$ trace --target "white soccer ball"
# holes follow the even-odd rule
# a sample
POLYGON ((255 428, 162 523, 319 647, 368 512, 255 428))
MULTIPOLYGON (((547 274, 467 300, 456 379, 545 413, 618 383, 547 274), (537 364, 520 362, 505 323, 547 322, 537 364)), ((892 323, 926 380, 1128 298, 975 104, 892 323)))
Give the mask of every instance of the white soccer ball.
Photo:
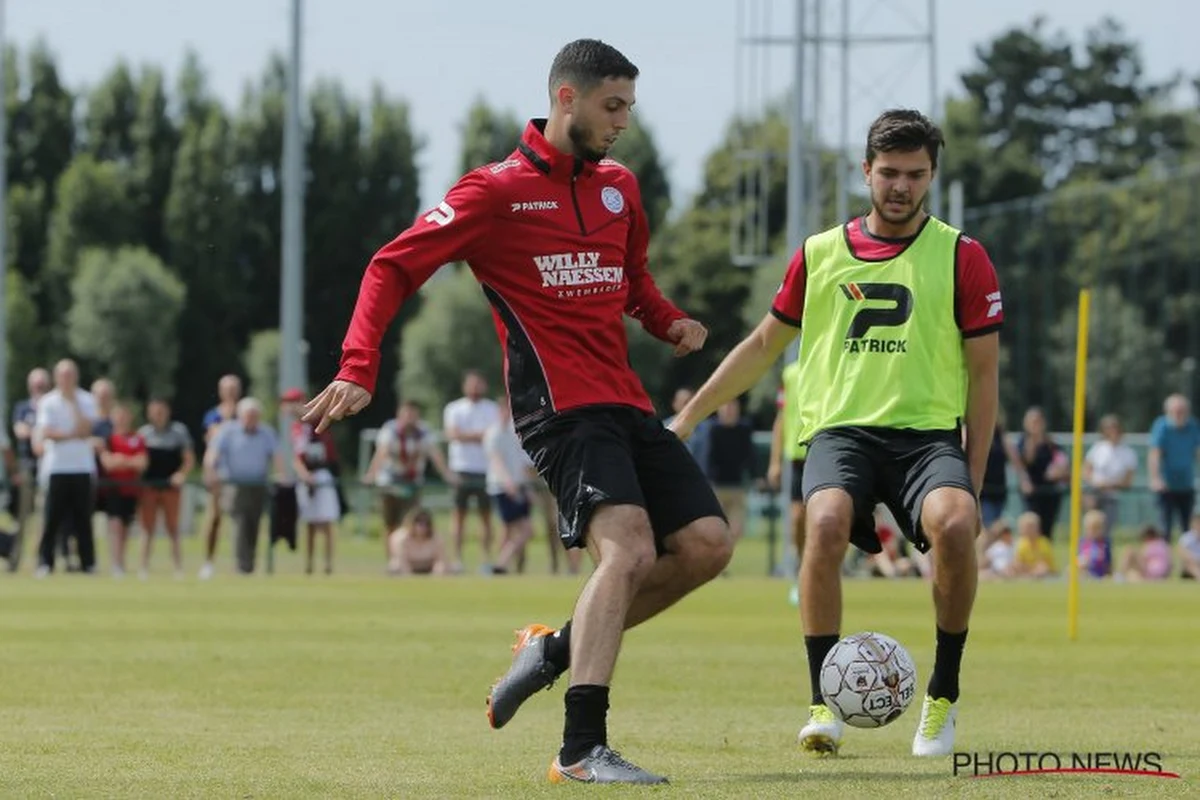
POLYGON ((890 637, 876 632, 863 632, 846 637, 837 643, 823 661, 820 678, 822 695, 828 707, 848 725, 861 728, 875 728, 884 726, 899 718, 912 702, 916 692, 916 671, 912 658, 902 645, 890 637))

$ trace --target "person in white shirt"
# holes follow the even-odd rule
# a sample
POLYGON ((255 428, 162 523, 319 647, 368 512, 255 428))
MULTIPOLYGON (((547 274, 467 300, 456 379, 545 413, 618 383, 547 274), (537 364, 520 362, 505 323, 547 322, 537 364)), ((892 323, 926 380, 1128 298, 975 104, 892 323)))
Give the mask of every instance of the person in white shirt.
POLYGON ((55 388, 38 402, 34 436, 43 453, 42 464, 48 483, 45 505, 43 533, 39 547, 40 562, 36 573, 41 578, 53 572, 57 533, 63 522, 69 519, 71 532, 76 538, 81 570, 88 574, 95 571, 95 553, 92 520, 95 493, 96 455, 91 439, 93 426, 99 417, 94 397, 78 387, 79 376, 76 364, 65 358, 54 367, 55 388))
POLYGON ((452 523, 455 558, 454 571, 462 570, 465 523, 470 501, 474 498, 482 526, 482 545, 485 568, 490 566, 493 542, 489 499, 486 486, 488 458, 483 446, 483 435, 500 418, 497 403, 486 397, 487 383, 482 374, 474 370, 465 372, 462 388, 463 397, 448 404, 444 409, 443 420, 444 434, 448 442, 449 469, 457 476, 459 482, 454 493, 454 508, 452 523))
POLYGON ((1122 442, 1123 431, 1118 416, 1110 414, 1103 417, 1100 422, 1100 431, 1103 438, 1093 444, 1086 454, 1083 467, 1083 477, 1090 489, 1094 508, 1104 513, 1106 519, 1104 537, 1111 545, 1113 529, 1118 516, 1121 492, 1129 489, 1132 485, 1138 465, 1138 459, 1134 450, 1122 442))
POLYGON ((504 574, 510 571, 509 564, 521 554, 533 534, 531 517, 532 497, 529 484, 533 464, 523 448, 513 425, 509 403, 505 396, 499 404, 499 418, 485 433, 483 443, 488 459, 486 478, 487 490, 494 503, 505 528, 505 538, 491 571, 495 574, 504 574))

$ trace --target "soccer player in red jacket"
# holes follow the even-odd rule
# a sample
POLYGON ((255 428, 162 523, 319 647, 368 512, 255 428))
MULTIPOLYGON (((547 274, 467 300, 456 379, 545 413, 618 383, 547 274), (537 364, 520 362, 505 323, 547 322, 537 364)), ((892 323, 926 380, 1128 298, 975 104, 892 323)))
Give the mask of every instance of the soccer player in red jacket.
POLYGON ((661 296, 647 269, 648 228, 635 175, 605 155, 629 122, 638 70, 622 53, 596 39, 566 44, 550 67, 550 117, 530 121, 516 150, 507 160, 482 167, 464 176, 433 209, 375 255, 365 272, 336 379, 307 406, 305 417, 320 429, 367 406, 377 380, 380 340, 401 305, 445 262, 466 261, 491 304, 500 343, 514 422, 527 452, 558 500, 564 545, 588 548, 598 565, 580 595, 571 620, 559 630, 533 624, 520 631, 511 668, 489 692, 488 717, 494 729, 504 726, 524 701, 570 669, 563 745, 548 774, 553 782, 660 783, 665 779, 627 762, 608 747, 606 721, 610 684, 623 630, 648 620, 722 572, 733 552, 727 522, 709 483, 684 445, 658 421, 642 384, 630 366, 623 316, 629 314, 681 356, 702 348, 708 331, 661 296))

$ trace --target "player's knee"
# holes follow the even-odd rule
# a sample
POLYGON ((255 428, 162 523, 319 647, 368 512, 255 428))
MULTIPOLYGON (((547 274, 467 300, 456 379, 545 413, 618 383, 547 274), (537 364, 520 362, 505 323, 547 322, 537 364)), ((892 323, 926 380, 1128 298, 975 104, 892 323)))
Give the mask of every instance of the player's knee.
POLYGON ((956 492, 965 496, 961 499, 955 496, 939 498, 939 502, 927 505, 922 520, 923 531, 934 547, 941 548, 943 552, 956 551, 973 551, 978 518, 974 505, 962 492, 956 492))
POLYGON ((853 519, 853 504, 846 497, 844 503, 840 497, 821 498, 814 496, 813 501, 808 504, 805 512, 806 522, 806 554, 816 554, 827 553, 833 556, 843 551, 847 544, 853 519))
POLYGON ((716 517, 707 517, 689 525, 685 556, 690 571, 701 581, 707 581, 721 574, 732 558, 734 547, 731 531, 727 523, 716 517))

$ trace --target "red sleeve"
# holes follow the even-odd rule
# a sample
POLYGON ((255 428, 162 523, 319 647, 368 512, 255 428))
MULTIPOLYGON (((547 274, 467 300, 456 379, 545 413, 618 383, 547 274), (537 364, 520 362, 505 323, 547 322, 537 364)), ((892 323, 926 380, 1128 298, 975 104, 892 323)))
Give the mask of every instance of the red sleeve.
POLYGON ((627 241, 626 274, 629 281, 629 292, 625 310, 629 316, 639 321, 645 330, 660 340, 667 341, 667 331, 673 322, 688 316, 664 297, 650 274, 647 266, 648 258, 649 229, 639 191, 634 190, 631 203, 632 215, 630 230, 627 241))
POLYGON ((374 393, 380 362, 379 346, 384 334, 401 306, 445 263, 470 259, 485 238, 492 218, 487 177, 483 171, 477 170, 461 178, 437 207, 427 212, 410 227, 376 253, 367 267, 361 283, 358 297, 343 345, 342 364, 336 379, 353 382, 374 393))
POLYGON ((959 238, 956 263, 955 313, 959 328, 964 338, 978 337, 1001 329, 1004 319, 1001 294, 995 269, 986 251, 979 242, 964 235, 959 238))
POLYGON ((804 259, 804 245, 797 249, 788 265, 784 279, 777 292, 771 311, 778 320, 794 327, 800 327, 805 298, 806 278, 804 259))

